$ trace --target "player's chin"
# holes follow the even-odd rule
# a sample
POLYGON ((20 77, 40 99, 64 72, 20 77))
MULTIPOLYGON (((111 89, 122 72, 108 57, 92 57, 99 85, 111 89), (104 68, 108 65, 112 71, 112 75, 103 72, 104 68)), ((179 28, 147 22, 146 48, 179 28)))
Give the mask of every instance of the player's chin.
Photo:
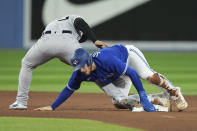
POLYGON ((87 76, 90 75, 90 72, 88 71, 83 73, 87 76))

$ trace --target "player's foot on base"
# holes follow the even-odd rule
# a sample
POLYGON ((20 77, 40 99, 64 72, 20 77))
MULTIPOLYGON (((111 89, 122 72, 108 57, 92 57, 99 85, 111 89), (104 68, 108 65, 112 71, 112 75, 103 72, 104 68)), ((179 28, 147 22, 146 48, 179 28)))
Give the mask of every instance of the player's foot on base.
POLYGON ((24 105, 19 103, 16 101, 8 107, 10 108, 8 109, 19 110, 26 110, 27 108, 28 107, 24 105))
POLYGON ((171 96, 172 100, 174 100, 175 103, 178 110, 181 111, 187 108, 188 107, 188 103, 187 102, 184 98, 180 90, 180 87, 174 87, 176 88, 174 92, 175 93, 174 97, 173 95, 171 96))

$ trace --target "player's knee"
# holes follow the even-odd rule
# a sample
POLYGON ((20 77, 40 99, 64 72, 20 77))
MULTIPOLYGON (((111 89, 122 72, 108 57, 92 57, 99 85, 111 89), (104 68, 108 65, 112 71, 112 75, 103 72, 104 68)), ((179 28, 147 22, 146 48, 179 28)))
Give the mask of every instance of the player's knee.
POLYGON ((31 63, 26 60, 25 57, 24 57, 21 62, 21 67, 24 68, 30 69, 34 69, 36 67, 33 67, 31 63))
POLYGON ((129 108, 125 107, 126 106, 119 103, 117 103, 113 105, 118 109, 127 109, 129 108))
POLYGON ((128 104, 128 103, 127 99, 119 100, 112 99, 112 102, 114 106, 118 109, 127 109, 132 107, 128 104))

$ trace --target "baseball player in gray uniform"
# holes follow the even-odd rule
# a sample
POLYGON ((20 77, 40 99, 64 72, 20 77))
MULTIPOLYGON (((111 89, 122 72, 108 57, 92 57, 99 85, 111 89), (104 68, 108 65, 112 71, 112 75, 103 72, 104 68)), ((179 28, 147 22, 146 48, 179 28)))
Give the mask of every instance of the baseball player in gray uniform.
POLYGON ((48 24, 43 32, 42 36, 41 37, 30 49, 26 54, 22 60, 22 64, 19 76, 19 80, 18 89, 16 100, 14 103, 9 106, 9 109, 27 109, 28 94, 32 78, 32 71, 38 66, 54 58, 58 58, 59 59, 66 64, 67 64, 71 65, 70 60, 73 55, 75 50, 81 47, 80 43, 84 42, 88 39, 92 41, 99 48, 107 46, 104 42, 97 40, 94 34, 87 23, 79 16, 74 15, 70 15, 64 17, 60 19, 57 19, 48 24))

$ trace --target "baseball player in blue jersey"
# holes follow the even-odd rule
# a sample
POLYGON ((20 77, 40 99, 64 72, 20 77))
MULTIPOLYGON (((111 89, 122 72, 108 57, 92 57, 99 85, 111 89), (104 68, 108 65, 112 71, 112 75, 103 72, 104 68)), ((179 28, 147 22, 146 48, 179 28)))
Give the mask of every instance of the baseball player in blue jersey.
POLYGON ((48 24, 43 32, 42 36, 41 37, 30 49, 26 54, 22 60, 22 64, 19 76, 19 80, 17 97, 15 102, 8 107, 11 109, 27 109, 28 94, 32 78, 32 71, 38 66, 54 58, 58 58, 59 59, 66 64, 67 64, 71 65, 70 60, 73 55, 75 50, 81 47, 80 43, 84 42, 88 39, 92 41, 97 47, 101 47, 101 46, 105 47, 107 45, 103 42, 98 40, 97 39, 87 23, 79 16, 74 15, 70 15, 64 17, 60 19, 57 19, 48 24))
POLYGON ((104 48, 94 53, 90 56, 85 50, 81 48, 76 50, 74 55, 71 60, 72 64, 74 67, 74 71, 66 87, 62 91, 54 103, 50 106, 42 107, 35 110, 54 110, 61 104, 70 97, 75 90, 79 89, 82 81, 92 81, 96 83, 106 94, 112 98, 113 103, 117 108, 122 109, 126 108, 132 110, 139 102, 143 106, 143 110, 150 112, 155 112, 156 110, 154 105, 150 103, 156 98, 163 97, 163 96, 167 98, 162 103, 162 98, 159 101, 164 105, 168 99, 168 95, 158 94, 150 95, 148 97, 144 89, 140 80, 137 72, 130 66, 131 62, 131 53, 130 55, 131 46, 127 47, 120 45, 104 48), (139 95, 134 95, 128 96, 130 88, 132 83, 133 83, 139 95))

